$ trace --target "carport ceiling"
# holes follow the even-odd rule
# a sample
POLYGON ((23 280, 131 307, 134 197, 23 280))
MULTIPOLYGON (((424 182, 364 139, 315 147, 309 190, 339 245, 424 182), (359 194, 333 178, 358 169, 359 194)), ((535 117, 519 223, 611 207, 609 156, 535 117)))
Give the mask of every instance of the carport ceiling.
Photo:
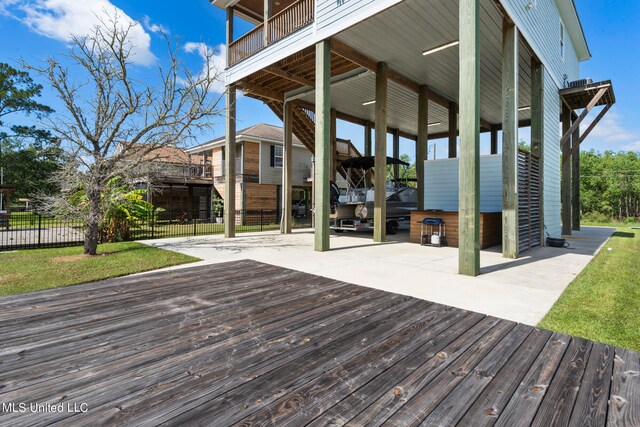
MULTIPOLYGON (((435 91, 454 101, 458 101, 459 87, 459 48, 455 46, 424 57, 422 53, 427 50, 458 39, 458 0, 406 0, 344 31, 335 37, 339 40, 372 59, 385 62, 393 69, 420 84, 427 84, 435 91)), ((501 119, 502 15, 492 0, 481 0, 481 117, 494 124, 499 124, 501 119)), ((371 75, 331 89, 332 107, 342 112, 370 120, 374 119, 374 105, 362 106, 364 102, 373 100, 375 92, 375 76, 371 75)), ((390 82, 388 115, 390 126, 415 134, 417 130, 416 116, 417 108, 417 94, 390 82)), ((519 103, 521 107, 530 105, 530 68, 531 54, 521 41, 519 78, 520 86, 519 103)), ((445 109, 430 102, 430 123, 439 122, 444 124, 430 127, 429 133, 447 131, 447 114, 445 109)), ((520 120, 530 119, 530 110, 520 112, 520 120)), ((310 94, 305 99, 313 103, 313 98, 310 94)))

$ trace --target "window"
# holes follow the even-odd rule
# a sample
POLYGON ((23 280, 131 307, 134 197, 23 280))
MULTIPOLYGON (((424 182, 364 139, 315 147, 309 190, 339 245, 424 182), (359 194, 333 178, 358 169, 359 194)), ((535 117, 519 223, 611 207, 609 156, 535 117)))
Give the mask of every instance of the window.
POLYGON ((560 51, 561 57, 564 61, 565 53, 565 38, 564 40, 565 35, 564 26, 562 22, 560 24, 560 51))
POLYGON ((270 148, 270 165, 271 167, 282 168, 283 166, 283 147, 281 146, 271 145, 270 148))

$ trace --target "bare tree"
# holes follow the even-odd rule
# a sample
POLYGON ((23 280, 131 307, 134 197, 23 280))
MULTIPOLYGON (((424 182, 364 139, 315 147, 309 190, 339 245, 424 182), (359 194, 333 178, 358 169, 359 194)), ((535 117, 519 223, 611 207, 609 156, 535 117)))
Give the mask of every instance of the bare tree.
POLYGON ((25 64, 28 68, 41 74, 56 91, 65 108, 64 113, 51 118, 51 128, 61 138, 73 161, 66 165, 56 178, 68 188, 81 189, 86 193, 86 203, 81 208, 63 197, 54 202, 58 205, 62 204, 83 217, 86 227, 84 239, 84 254, 95 255, 99 236, 99 226, 104 214, 101 197, 105 185, 114 177, 130 177, 133 171, 139 172, 153 161, 160 148, 179 145, 212 126, 215 118, 222 115, 221 94, 214 95, 213 88, 222 71, 213 69, 213 52, 205 52, 206 67, 196 73, 191 72, 179 61, 177 43, 165 36, 168 53, 163 62, 167 65, 158 67, 157 85, 136 78, 132 65, 133 47, 128 36, 136 23, 125 24, 115 16, 95 27, 89 36, 73 38, 71 51, 65 55, 74 65, 73 69, 66 68, 54 57, 48 59, 42 67, 25 64))

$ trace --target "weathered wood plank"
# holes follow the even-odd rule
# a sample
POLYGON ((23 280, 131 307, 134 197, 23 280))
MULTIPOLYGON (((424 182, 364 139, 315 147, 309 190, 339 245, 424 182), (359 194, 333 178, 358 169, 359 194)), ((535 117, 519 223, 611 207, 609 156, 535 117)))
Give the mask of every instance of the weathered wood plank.
POLYGON ((185 410, 178 416, 171 419, 171 423, 186 424, 201 422, 207 419, 217 419, 222 425, 235 422, 275 400, 279 394, 300 385, 345 362, 397 333, 410 329, 414 323, 442 308, 433 306, 429 307, 422 304, 416 304, 390 317, 358 327, 353 327, 350 334, 302 357, 292 357, 285 365, 213 399, 209 398, 206 403, 190 410, 185 410))
POLYGON ((558 426, 563 426, 568 425, 581 382, 583 377, 586 365, 593 342, 580 338, 572 338, 570 345, 543 399, 532 425, 537 427, 558 426))
POLYGON ((314 237, 314 250, 320 252, 330 250, 329 233, 329 218, 330 214, 329 197, 329 185, 331 157, 330 145, 330 108, 331 104, 330 95, 331 57, 329 40, 324 40, 316 44, 316 80, 315 91, 316 103, 315 142, 314 187, 315 230, 314 237))
POLYGON ((236 173, 235 169, 236 161, 236 87, 235 83, 227 86, 225 99, 226 105, 226 113, 225 144, 224 148, 226 154, 224 162, 225 177, 224 188, 224 234, 225 238, 231 238, 235 237, 236 231, 235 227, 236 225, 236 173))
POLYGON ((640 425, 640 355, 632 351, 624 349, 616 348, 610 395, 610 403, 607 421, 607 426, 628 427, 640 425))
POLYGON ((370 407, 374 402, 378 402, 381 406, 388 401, 382 398, 386 395, 393 401, 395 396, 394 390, 396 384, 410 373, 431 361, 442 370, 449 363, 455 359, 454 353, 460 353, 472 344, 468 337, 474 335, 482 334, 496 323, 489 321, 483 316, 475 313, 468 316, 462 321, 447 329, 422 348, 403 359, 362 387, 356 390, 320 416, 313 422, 308 427, 318 427, 328 425, 336 426, 345 424, 364 410, 370 407), (445 352, 451 356, 447 359, 434 357, 441 352, 445 352), (455 340, 456 344, 450 346, 455 340))
POLYGON ((498 414, 499 417, 495 425, 504 427, 519 426, 528 426, 535 415, 562 359, 569 345, 570 337, 555 332, 547 342, 545 346, 528 371, 503 411, 498 414))
MULTIPOLYGON (((535 329, 531 333, 496 376, 492 378, 484 390, 460 420, 455 422, 461 425, 488 426, 493 425, 515 391, 523 378, 551 336, 551 332, 535 329)), ((465 408, 461 404, 459 408, 465 408)))
POLYGON ((614 349, 610 346, 600 343, 594 343, 590 355, 580 389, 578 394, 569 425, 574 427, 597 426, 605 426, 607 417, 607 410, 613 367, 614 353, 614 349))
POLYGON ((423 347, 432 345, 430 341, 450 326, 455 327, 456 323, 465 318, 468 313, 453 309, 442 312, 438 312, 412 325, 411 329, 397 334, 311 381, 282 397, 263 409, 243 419, 242 423, 246 426, 263 425, 270 423, 293 425, 304 425, 316 418, 335 403, 343 399, 353 391, 365 384, 378 373, 387 369, 405 358, 412 358, 414 352, 421 351, 423 347))

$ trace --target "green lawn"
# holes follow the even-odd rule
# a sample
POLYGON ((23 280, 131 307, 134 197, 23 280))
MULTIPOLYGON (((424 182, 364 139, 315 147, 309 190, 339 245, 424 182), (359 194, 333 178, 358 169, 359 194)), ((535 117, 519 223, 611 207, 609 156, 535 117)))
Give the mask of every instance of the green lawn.
MULTIPOLYGON (((613 224, 598 224, 618 227, 617 231, 605 245, 603 249, 568 287, 539 325, 543 328, 578 336, 635 350, 640 352, 640 229, 631 229, 629 225, 613 224)), ((631 228, 640 224, 631 224, 631 228)))
POLYGON ((176 265, 198 261, 199 259, 178 253, 159 249, 133 242, 102 244, 98 249, 98 255, 91 257, 82 255, 82 247, 54 248, 8 252, 0 252, 0 295, 7 295, 65 286, 94 281, 176 265))

